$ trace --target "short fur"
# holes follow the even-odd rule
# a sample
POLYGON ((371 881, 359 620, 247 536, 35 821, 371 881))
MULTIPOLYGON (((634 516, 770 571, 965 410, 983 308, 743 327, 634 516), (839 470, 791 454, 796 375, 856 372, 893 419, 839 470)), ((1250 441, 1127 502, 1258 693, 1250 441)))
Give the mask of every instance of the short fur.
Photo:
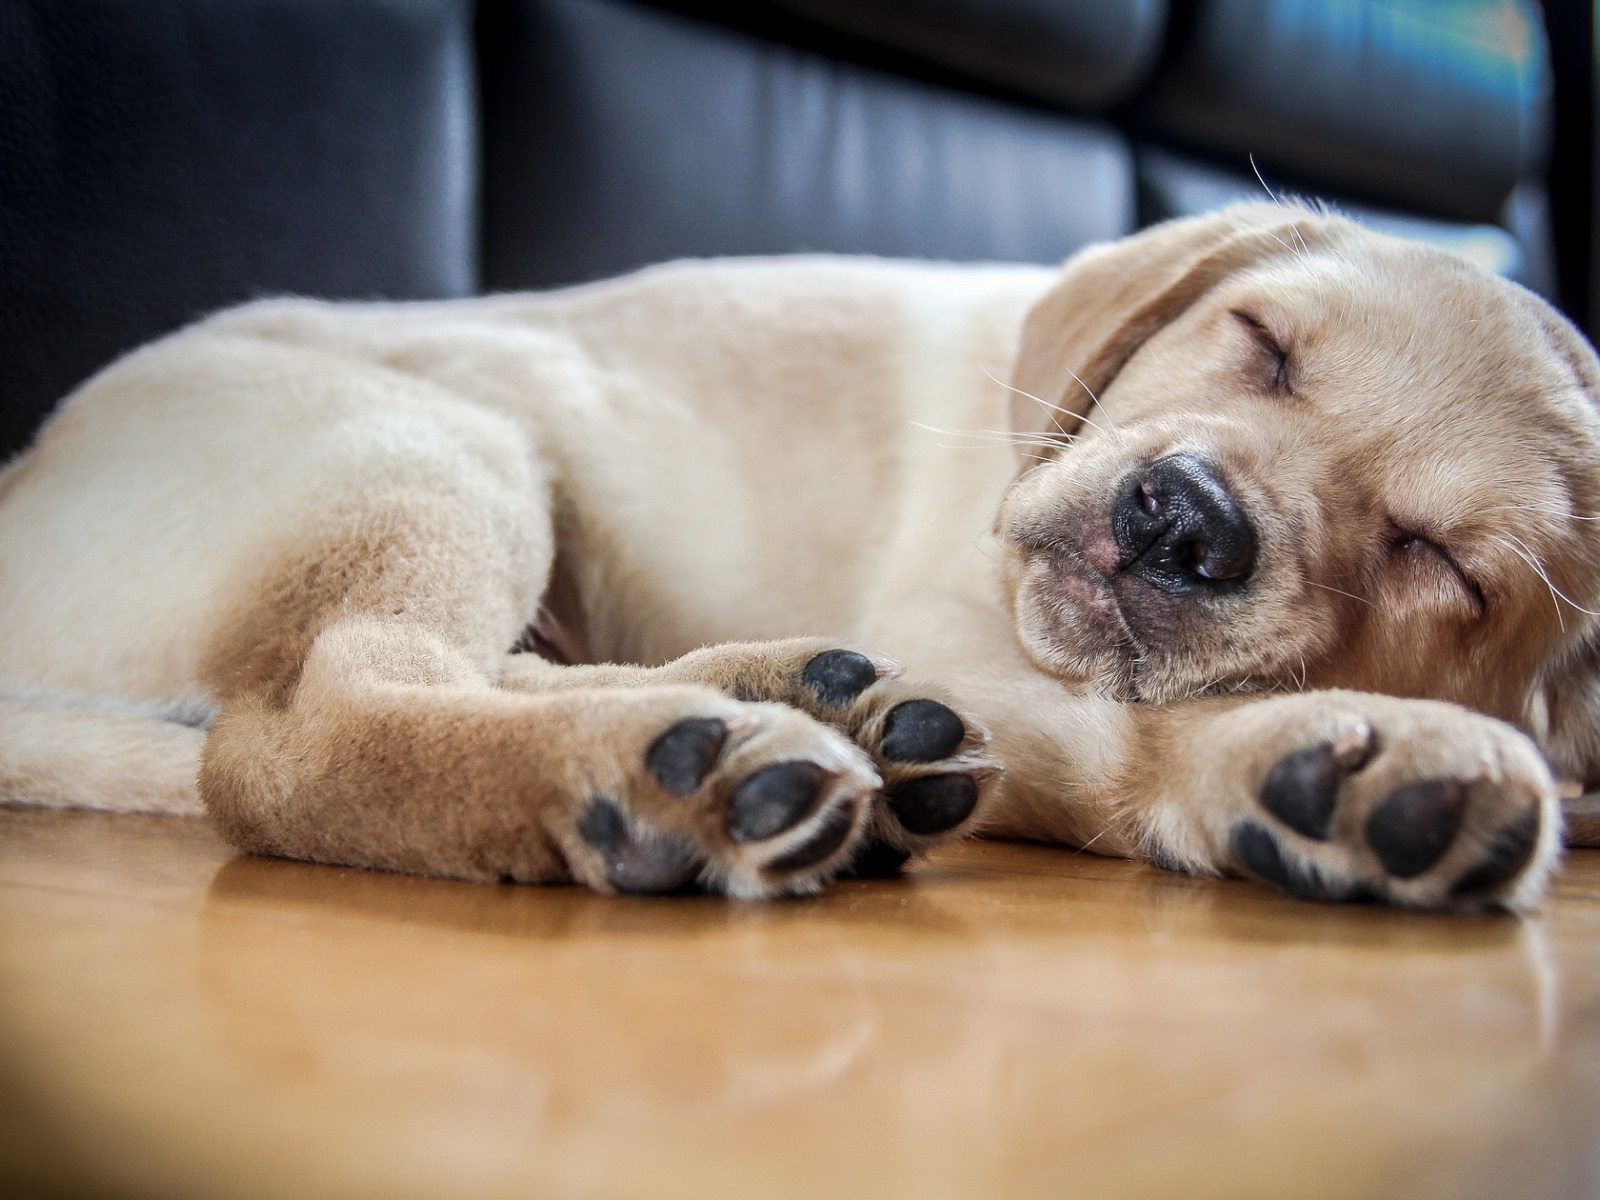
POLYGON ((223 313, 122 359, 77 390, 0 482, 0 799, 208 814, 235 845, 258 852, 483 880, 580 881, 605 890, 667 890, 693 883, 751 897, 810 890, 851 865, 887 864, 974 828, 1137 856, 1204 874, 1241 870, 1302 896, 1463 908, 1535 904, 1559 853, 1558 778, 1573 796, 1599 782, 1600 368, 1584 340, 1538 298, 1447 255, 1294 206, 1245 205, 1083 251, 1059 271, 822 258, 688 262, 552 294, 404 305, 269 301, 223 313), (1110 514, 1138 473, 1177 454, 1208 463, 1248 516, 1257 544, 1250 575, 1229 588, 1173 593, 1131 572, 1110 514))

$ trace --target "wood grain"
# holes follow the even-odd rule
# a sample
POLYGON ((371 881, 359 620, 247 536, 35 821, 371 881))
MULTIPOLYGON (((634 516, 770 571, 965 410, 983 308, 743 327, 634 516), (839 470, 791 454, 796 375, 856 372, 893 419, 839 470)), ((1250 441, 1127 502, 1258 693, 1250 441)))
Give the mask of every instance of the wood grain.
POLYGON ((962 844, 898 881, 839 883, 821 900, 763 904, 707 898, 610 899, 572 888, 486 887, 234 856, 201 822, 0 809, 0 1191, 7 1195, 138 1197, 645 1197, 1474 1197, 1595 1195, 1600 1173, 1600 851, 1573 851, 1546 910, 1535 919, 1459 918, 1291 902, 1247 882, 1202 880, 1061 849, 998 843, 962 844))

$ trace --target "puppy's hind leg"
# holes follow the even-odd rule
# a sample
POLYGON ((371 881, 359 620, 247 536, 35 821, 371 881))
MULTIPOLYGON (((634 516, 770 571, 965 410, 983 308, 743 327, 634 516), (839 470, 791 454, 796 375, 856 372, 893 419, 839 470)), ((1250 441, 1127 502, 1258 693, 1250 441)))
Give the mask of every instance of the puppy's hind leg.
POLYGON ((809 891, 842 865, 870 822, 869 799, 880 783, 868 759, 848 739, 785 705, 740 702, 707 687, 616 679, 516 693, 491 686, 524 618, 516 556, 506 554, 506 530, 539 515, 510 508, 500 514, 438 498, 380 516, 369 512, 276 564, 213 650, 207 681, 223 702, 203 757, 199 787, 208 812, 234 844, 259 853, 489 881, 580 881, 606 891, 668 891, 693 883, 750 896, 809 891))
POLYGON ((822 638, 794 638, 768 642, 719 644, 702 648, 656 668, 609 664, 581 667, 556 666, 528 653, 508 656, 501 671, 501 687, 534 692, 602 685, 698 685, 711 687, 736 700, 780 703, 840 732, 866 753, 883 785, 871 803, 870 831, 853 856, 848 871, 865 875, 891 874, 912 857, 977 827, 1002 772, 999 762, 984 751, 990 734, 971 714, 960 712, 958 702, 937 684, 904 680, 898 663, 822 638))

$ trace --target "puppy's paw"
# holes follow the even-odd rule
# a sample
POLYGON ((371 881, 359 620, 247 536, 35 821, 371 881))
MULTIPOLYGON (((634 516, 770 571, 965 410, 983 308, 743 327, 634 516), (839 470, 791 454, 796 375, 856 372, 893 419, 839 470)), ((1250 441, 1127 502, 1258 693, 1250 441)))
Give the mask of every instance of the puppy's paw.
POLYGON ((873 829, 851 869, 858 875, 886 875, 898 870, 910 857, 969 830, 1002 771, 998 762, 984 751, 990 735, 974 718, 960 712, 952 698, 937 686, 907 681, 861 653, 835 647, 809 654, 800 673, 803 692, 788 700, 843 730, 869 753, 885 784, 875 809, 873 829))
POLYGON ((786 641, 709 647, 677 661, 672 667, 741 699, 775 701, 800 710, 844 733, 869 755, 883 784, 873 803, 869 828, 850 869, 859 875, 886 875, 898 870, 913 855, 971 830, 1001 773, 1000 763, 984 751, 990 734, 938 686, 902 680, 899 664, 821 639, 791 639, 786 641))
POLYGON ((631 694, 657 714, 656 732, 647 737, 613 736, 612 745, 634 756, 602 784, 591 783, 555 830, 575 877, 602 890, 635 893, 669 892, 695 886, 748 898, 810 893, 846 866, 873 825, 873 803, 882 782, 867 756, 835 731, 786 706, 737 702, 697 688, 656 688, 631 694))
POLYGON ((1205 773, 1214 779, 1236 776, 1220 793, 1233 798, 1215 815, 1228 864, 1300 898, 1334 901, 1370 900, 1441 909, 1527 908, 1538 900, 1559 854, 1560 818, 1554 781, 1533 743, 1507 724, 1447 704, 1329 691, 1249 705, 1216 753, 1227 760, 1205 773))

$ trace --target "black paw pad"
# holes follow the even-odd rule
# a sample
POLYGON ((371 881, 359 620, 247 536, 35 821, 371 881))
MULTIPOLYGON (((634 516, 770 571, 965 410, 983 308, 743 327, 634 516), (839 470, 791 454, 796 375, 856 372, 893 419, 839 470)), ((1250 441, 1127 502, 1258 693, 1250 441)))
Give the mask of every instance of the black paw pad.
POLYGON ((1266 778, 1261 795, 1263 806, 1292 830, 1314 840, 1326 840, 1341 785, 1347 776, 1348 768, 1335 753, 1332 745, 1322 744, 1286 757, 1275 765, 1266 778))
POLYGON ((710 718, 688 718, 675 723, 656 739, 647 752, 646 765, 666 789, 681 796, 697 789, 716 761, 727 735, 726 727, 721 720, 710 718))
POLYGON ((854 651, 835 649, 820 653, 811 659, 802 671, 802 681, 823 704, 833 707, 843 706, 853 700, 877 680, 876 668, 867 657, 854 651))
POLYGON ((1455 838, 1465 812, 1467 795, 1467 786, 1458 780, 1434 779, 1408 784, 1391 793, 1369 816, 1365 826, 1365 838, 1386 870, 1399 879, 1410 879, 1422 873, 1438 862, 1455 838))
POLYGON ((1236 862, 1249 873, 1297 898, 1316 901, 1342 901, 1368 898, 1366 894, 1327 878, 1309 864, 1303 865, 1285 857, 1276 837, 1267 829, 1253 821, 1243 821, 1234 827, 1230 836, 1230 845, 1236 862))
POLYGON ((874 840, 866 843, 855 855, 844 875, 862 878, 885 878, 898 873, 910 858, 909 851, 885 841, 874 840))
POLYGON ((948 757, 958 749, 967 731, 958 715, 946 706, 933 700, 919 699, 905 702, 896 706, 886 715, 881 746, 883 755, 892 761, 926 763, 948 757))
POLYGON ((1451 889, 1453 896, 1471 896, 1490 892, 1517 876, 1530 861, 1537 842, 1540 820, 1539 808, 1532 807, 1498 832, 1493 840, 1483 860, 1460 878, 1451 889))
POLYGON ((887 803, 901 825, 911 832, 921 835, 930 835, 944 832, 957 826, 971 814, 978 800, 978 786, 971 777, 963 774, 943 774, 914 779, 901 785, 886 795, 887 803))
POLYGON ((754 772, 741 783, 733 794, 727 813, 727 831, 734 841, 745 843, 767 839, 793 826, 812 811, 827 775, 824 769, 812 762, 792 761, 770 765, 754 772))
POLYGON ((646 893, 673 891, 690 883, 700 871, 700 860, 689 843, 676 835, 645 833, 631 826, 619 807, 610 798, 598 797, 591 802, 578 824, 579 834, 603 856, 608 881, 620 891, 646 893))
POLYGON ((779 871, 796 871, 816 866, 831 857, 845 842, 853 827, 856 810, 854 804, 845 804, 837 808, 826 816, 813 836, 796 848, 768 864, 768 869, 779 871))

